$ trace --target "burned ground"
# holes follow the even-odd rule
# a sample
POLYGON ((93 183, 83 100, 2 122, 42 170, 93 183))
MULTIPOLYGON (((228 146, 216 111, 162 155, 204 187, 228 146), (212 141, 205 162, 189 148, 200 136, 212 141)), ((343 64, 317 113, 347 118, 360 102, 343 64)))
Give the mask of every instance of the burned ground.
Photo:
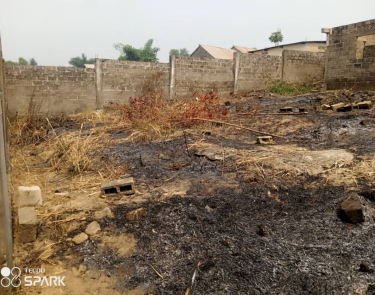
POLYGON ((92 153, 92 157, 98 160, 91 169, 99 171, 104 166, 122 167, 135 178, 136 196, 100 199, 96 183, 72 193, 69 201, 53 197, 50 186, 45 188, 48 209, 47 218, 40 226, 38 241, 45 239, 58 243, 44 260, 39 260, 44 251, 30 245, 20 246, 19 252, 28 251, 30 264, 48 263, 62 267, 67 271, 84 266, 86 270, 77 275, 83 276, 90 271, 98 271, 87 279, 98 280, 100 276, 113 280, 101 294, 132 294, 129 290, 143 290, 141 294, 184 294, 198 264, 195 294, 365 294, 368 287, 374 283, 374 204, 370 193, 362 197, 366 222, 358 225, 348 222, 340 213, 340 205, 350 191, 360 192, 373 189, 374 132, 372 124, 360 125, 361 120, 374 118, 374 110, 355 110, 345 113, 321 112, 318 107, 324 102, 334 103, 341 99, 363 100, 375 98, 372 93, 334 94, 327 93, 323 98, 321 94, 291 98, 259 97, 233 101, 227 108, 238 124, 254 128, 259 131, 282 136, 274 139, 276 145, 262 146, 254 144, 258 134, 228 126, 213 124, 187 129, 151 142, 141 137, 134 140, 130 131, 109 132, 110 144, 92 153), (120 256, 118 247, 109 247, 105 240, 106 236, 136 238, 136 252, 120 256), (95 220, 100 223, 101 233, 80 245, 74 245, 70 239, 84 230, 88 223, 95 220), (128 221, 125 214, 140 207, 147 209, 147 216, 138 221, 128 221), (273 115, 286 106, 305 108, 307 114, 293 115, 273 115), (95 218, 95 213, 100 210, 107 205, 113 213, 112 217, 95 218), (257 116, 247 115, 248 109, 259 108, 259 113, 270 114, 257 116), (67 235, 60 239, 51 233, 55 229, 67 235), (90 204, 77 202, 86 195, 90 204), (74 220, 75 226, 65 225, 74 220), (50 220, 51 212, 57 212, 50 220))

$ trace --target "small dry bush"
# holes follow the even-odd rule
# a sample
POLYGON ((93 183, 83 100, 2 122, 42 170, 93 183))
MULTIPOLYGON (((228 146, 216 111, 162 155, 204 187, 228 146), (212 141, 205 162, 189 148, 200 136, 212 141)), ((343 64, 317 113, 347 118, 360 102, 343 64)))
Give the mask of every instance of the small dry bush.
POLYGON ((55 170, 59 171, 65 169, 72 175, 77 175, 89 170, 93 167, 93 163, 94 159, 93 155, 94 151, 100 149, 104 144, 103 140, 105 136, 103 135, 95 135, 92 133, 82 135, 83 123, 79 132, 78 133, 63 133, 60 137, 55 134, 55 140, 52 147, 55 152, 55 156, 52 165, 55 170))
POLYGON ((207 119, 216 120, 224 118, 227 114, 227 110, 220 105, 220 100, 216 93, 212 92, 203 94, 198 92, 193 94, 195 99, 179 101, 173 101, 167 102, 163 97, 163 93, 160 86, 161 73, 155 73, 146 79, 142 88, 143 94, 139 97, 129 99, 129 104, 124 105, 112 104, 114 109, 120 111, 120 116, 121 120, 134 130, 149 135, 152 139, 166 134, 178 128, 186 128, 201 124, 203 120, 197 119, 207 119))
POLYGON ((21 114, 15 118, 11 120, 8 119, 9 123, 9 134, 11 143, 23 146, 30 144, 36 143, 44 139, 46 135, 46 123, 38 114, 40 110, 41 104, 35 100, 33 91, 29 104, 27 111, 23 114, 21 114))

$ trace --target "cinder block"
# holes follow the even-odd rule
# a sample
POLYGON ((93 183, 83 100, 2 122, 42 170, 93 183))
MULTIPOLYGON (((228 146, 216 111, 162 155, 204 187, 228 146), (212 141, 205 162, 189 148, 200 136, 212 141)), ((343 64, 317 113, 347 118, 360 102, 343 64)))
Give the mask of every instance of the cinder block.
POLYGON ((272 144, 276 143, 272 140, 272 136, 259 136, 261 137, 257 137, 257 144, 272 144))
POLYGON ((24 186, 20 186, 18 189, 19 194, 15 201, 16 206, 20 208, 25 207, 38 207, 42 206, 42 196, 41 191, 39 186, 29 186, 31 187, 24 186))
POLYGON ((280 108, 280 112, 292 112, 293 110, 293 108, 291 107, 283 107, 285 108, 280 108))
POLYGON ((134 194, 135 192, 134 185, 134 181, 132 177, 128 177, 123 179, 106 182, 101 185, 101 190, 103 195, 111 195, 118 194, 127 195, 134 194))
POLYGON ((370 101, 362 101, 364 102, 360 102, 355 105, 355 108, 362 109, 370 109, 372 106, 372 102, 370 101))
POLYGON ((353 104, 347 104, 341 107, 336 109, 337 112, 345 112, 352 111, 353 106, 351 105, 353 104))
POLYGON ((18 241, 21 243, 25 243, 32 242, 36 240, 37 230, 37 215, 35 209, 32 207, 24 207, 26 208, 22 208, 18 209, 18 241))
POLYGON ((345 104, 341 102, 333 105, 331 105, 331 107, 333 111, 337 111, 337 109, 338 109, 345 106, 345 104))

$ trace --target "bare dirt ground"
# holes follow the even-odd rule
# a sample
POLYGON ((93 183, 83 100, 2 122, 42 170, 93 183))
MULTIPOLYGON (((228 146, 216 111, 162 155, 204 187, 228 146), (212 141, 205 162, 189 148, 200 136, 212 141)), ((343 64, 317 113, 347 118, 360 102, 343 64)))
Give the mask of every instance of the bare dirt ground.
POLYGON ((229 99, 227 122, 276 135, 273 145, 256 145, 256 133, 224 124, 208 123, 161 136, 152 140, 134 131, 111 126, 111 110, 73 117, 63 123, 54 120, 46 139, 33 145, 12 145, 12 190, 16 193, 18 185, 40 185, 44 204, 38 211, 38 237, 36 243, 16 244, 16 264, 20 267, 44 267, 47 275, 65 275, 66 287, 25 287, 15 292, 22 294, 184 294, 196 269, 195 294, 367 294, 373 294, 375 262, 375 205, 369 196, 360 198, 364 206, 365 222, 359 225, 348 222, 339 213, 340 204, 351 191, 361 193, 373 188, 375 179, 375 110, 353 110, 349 112, 320 111, 323 103, 375 101, 374 93, 351 93, 343 91, 286 98, 255 96, 229 99), (136 193, 130 196, 100 197, 100 186, 102 182, 119 178, 128 173, 135 178, 136 193), (62 164, 61 154, 68 143, 73 147, 77 140, 88 148, 88 159, 76 149, 80 161, 90 161, 90 168, 78 174, 62 164), (79 246, 70 239, 83 231, 91 221, 99 221, 101 230, 79 246), (127 221, 126 214, 130 211, 144 206, 148 214, 139 221, 127 221), (307 113, 296 115, 276 115, 282 106, 304 108, 307 113), (367 125, 359 124, 364 119, 374 120, 367 125), (248 110, 258 108, 257 114, 248 110))

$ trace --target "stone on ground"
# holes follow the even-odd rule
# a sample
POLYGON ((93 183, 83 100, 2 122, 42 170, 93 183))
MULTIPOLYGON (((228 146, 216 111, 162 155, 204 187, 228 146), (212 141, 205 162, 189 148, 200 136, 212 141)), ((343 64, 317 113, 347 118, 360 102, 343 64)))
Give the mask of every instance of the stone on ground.
POLYGON ((147 216, 147 212, 145 208, 141 208, 134 210, 127 213, 126 216, 127 220, 131 221, 135 221, 140 220, 143 216, 147 216))
POLYGON ((114 218, 114 215, 109 207, 106 207, 101 210, 94 213, 94 218, 97 219, 101 219, 106 217, 109 218, 114 218))
POLYGON ((88 235, 94 235, 101 230, 99 223, 96 221, 94 221, 90 223, 86 228, 85 233, 88 235))
POLYGON ((372 124, 373 122, 373 121, 369 119, 364 119, 366 120, 362 120, 360 123, 360 124, 365 126, 368 125, 372 124))
POLYGON ((85 233, 81 233, 77 235, 71 240, 77 245, 81 244, 87 240, 88 240, 88 235, 85 233))
POLYGON ((365 221, 364 215, 363 213, 363 209, 359 196, 355 194, 351 194, 349 197, 342 202, 341 207, 342 210, 350 221, 353 223, 360 223, 365 221))

